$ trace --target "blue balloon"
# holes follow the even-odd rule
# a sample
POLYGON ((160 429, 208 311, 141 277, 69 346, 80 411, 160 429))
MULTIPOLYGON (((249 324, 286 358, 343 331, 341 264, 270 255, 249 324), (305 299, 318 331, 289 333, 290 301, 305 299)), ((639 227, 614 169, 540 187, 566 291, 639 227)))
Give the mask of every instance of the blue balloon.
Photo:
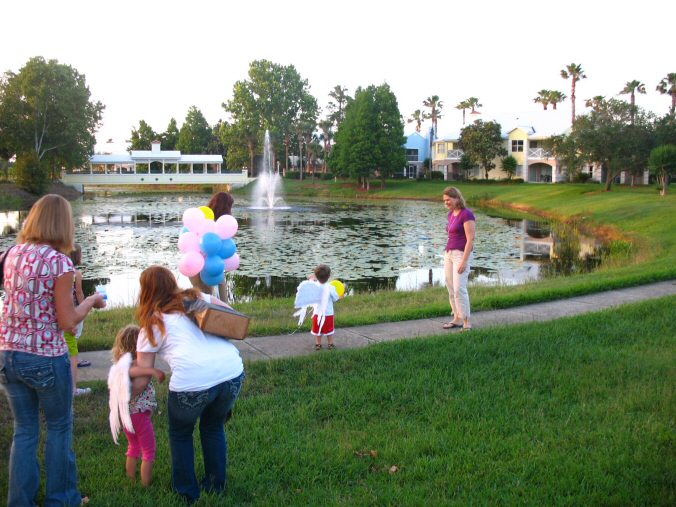
POLYGON ((218 275, 212 276, 207 274, 204 269, 200 273, 200 278, 204 284, 210 286, 214 286, 218 285, 223 282, 225 274, 222 270, 218 275))
POLYGON ((207 257, 218 255, 221 248, 221 239, 217 234, 212 232, 208 232, 201 237, 200 244, 201 249, 207 257))
POLYGON ((213 255, 206 258, 203 270, 207 275, 212 276, 216 276, 220 273, 224 273, 224 260, 217 255, 213 255))
POLYGON ((226 259, 232 256, 237 250, 235 242, 231 239, 224 239, 221 243, 218 255, 221 259, 226 259))

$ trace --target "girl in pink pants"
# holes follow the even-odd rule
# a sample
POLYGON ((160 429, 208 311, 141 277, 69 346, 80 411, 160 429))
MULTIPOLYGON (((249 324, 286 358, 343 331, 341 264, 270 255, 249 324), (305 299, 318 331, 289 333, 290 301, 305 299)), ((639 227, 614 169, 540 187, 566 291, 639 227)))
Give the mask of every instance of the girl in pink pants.
MULTIPOLYGON (((123 428, 128 441, 126 465, 126 473, 129 478, 136 480, 137 463, 141 458, 141 482, 143 486, 148 486, 151 482, 156 449, 155 435, 151 417, 153 411, 157 410, 157 404, 154 385, 151 380, 147 386, 140 394, 131 397, 128 406, 128 411, 133 428, 128 428, 123 422, 123 428)), ((113 360, 117 366, 123 356, 130 355, 126 360, 131 362, 127 376, 131 379, 138 377, 155 377, 162 383, 165 378, 165 373, 156 368, 141 367, 136 364, 136 346, 140 328, 137 326, 129 325, 118 331, 112 351, 113 360)), ((117 385, 111 385, 112 374, 109 378, 109 385, 111 397, 111 407, 117 403, 113 400, 120 394, 117 385)), ((129 389, 129 381, 125 381, 122 389, 129 389)))

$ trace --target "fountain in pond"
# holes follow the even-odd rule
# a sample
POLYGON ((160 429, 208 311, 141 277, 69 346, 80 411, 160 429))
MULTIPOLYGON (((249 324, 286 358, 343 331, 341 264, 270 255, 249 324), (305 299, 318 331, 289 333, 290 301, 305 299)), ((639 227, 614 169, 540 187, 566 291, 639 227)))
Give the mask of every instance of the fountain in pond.
POLYGON ((265 135, 262 166, 253 191, 253 200, 255 208, 272 209, 284 208, 284 204, 280 195, 281 191, 281 179, 278 172, 275 172, 272 163, 272 152, 270 144, 270 140, 269 131, 266 130, 265 135))

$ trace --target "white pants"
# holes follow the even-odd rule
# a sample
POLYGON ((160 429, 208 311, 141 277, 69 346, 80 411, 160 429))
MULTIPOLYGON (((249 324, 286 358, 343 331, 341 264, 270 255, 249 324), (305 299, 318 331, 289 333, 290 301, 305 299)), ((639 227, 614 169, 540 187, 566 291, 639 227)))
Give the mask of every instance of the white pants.
POLYGON ((462 260, 464 252, 461 250, 451 250, 445 252, 444 261, 444 269, 445 281, 449 296, 449 300, 453 315, 457 319, 465 320, 470 318, 470 304, 468 290, 468 279, 473 258, 473 252, 468 256, 466 268, 462 274, 457 272, 458 266, 462 260))

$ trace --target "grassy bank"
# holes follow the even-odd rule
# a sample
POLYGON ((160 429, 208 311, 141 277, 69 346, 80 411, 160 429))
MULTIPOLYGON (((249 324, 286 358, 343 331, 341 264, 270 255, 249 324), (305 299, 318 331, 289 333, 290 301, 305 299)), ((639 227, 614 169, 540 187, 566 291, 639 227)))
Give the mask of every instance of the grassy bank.
MULTIPOLYGON (((232 421, 227 424, 229 443, 229 490, 224 497, 203 497, 197 505, 640 505, 673 505, 676 501, 674 467, 676 400, 676 296, 573 318, 383 344, 365 349, 322 353, 307 357, 247 364, 247 382, 232 421)), ((166 414, 166 385, 159 390, 160 413, 154 417, 158 446, 154 484, 147 490, 129 483, 124 476, 124 446, 114 447, 108 429, 107 391, 104 382, 97 382, 92 395, 75 399, 75 443, 82 490, 92 497, 92 506, 143 505, 181 505, 170 492, 170 470, 166 414)), ((8 456, 11 434, 11 421, 4 396, 0 398, 0 456, 8 456)), ((6 495, 7 459, 0 459, 0 499, 6 495)))

